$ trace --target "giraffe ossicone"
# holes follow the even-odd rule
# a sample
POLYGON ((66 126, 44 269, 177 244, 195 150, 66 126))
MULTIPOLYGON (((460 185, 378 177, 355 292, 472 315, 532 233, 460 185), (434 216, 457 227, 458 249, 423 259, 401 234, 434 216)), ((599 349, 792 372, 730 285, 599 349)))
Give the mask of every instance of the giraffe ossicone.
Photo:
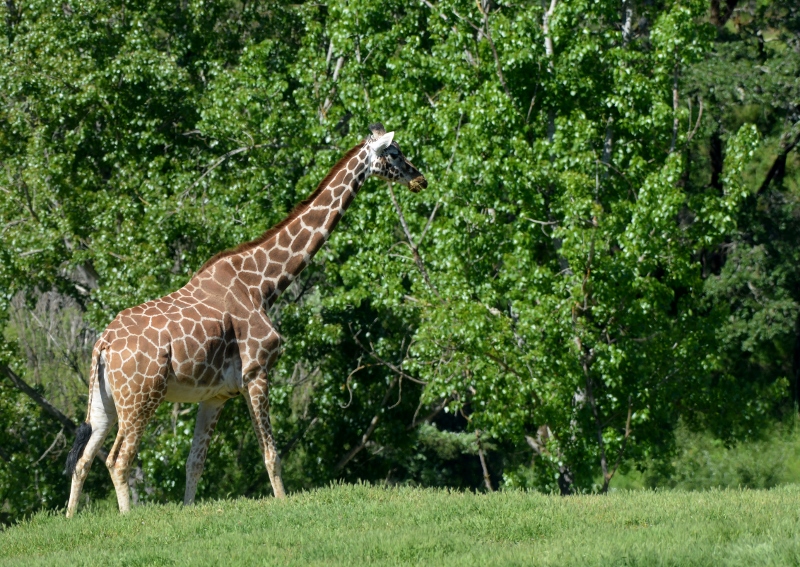
POLYGON ((305 267, 327 239, 366 180, 371 176, 404 184, 414 193, 427 186, 426 179, 403 155, 391 132, 386 133, 381 124, 372 124, 370 136, 349 150, 334 166, 309 198, 300 203, 289 216, 254 240, 219 253, 206 262, 184 287, 170 294, 123 311, 106 328, 94 346, 91 361, 87 417, 76 433, 76 440, 67 458, 67 470, 72 482, 66 516, 75 514, 81 491, 92 462, 113 425, 119 423, 118 433, 106 461, 115 488, 121 513, 130 510, 128 475, 145 427, 159 405, 164 401, 200 403, 192 444, 186 467, 185 505, 193 503, 211 438, 225 401, 241 394, 246 401, 275 497, 285 498, 280 462, 269 418, 269 371, 279 354, 281 338, 265 312, 305 267))

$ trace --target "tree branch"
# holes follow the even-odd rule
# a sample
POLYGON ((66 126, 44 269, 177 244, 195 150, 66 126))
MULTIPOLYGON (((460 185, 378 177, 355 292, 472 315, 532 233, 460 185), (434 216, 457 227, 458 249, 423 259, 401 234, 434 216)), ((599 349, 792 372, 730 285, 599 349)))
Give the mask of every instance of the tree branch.
POLYGON ((67 432, 73 435, 77 427, 75 423, 30 386, 9 367, 7 365, 0 363, 0 372, 7 376, 14 386, 28 396, 48 414, 62 425, 67 432))
MULTIPOLYGON (((333 103, 333 96, 335 95, 336 89, 335 83, 338 81, 338 77, 344 63, 344 57, 340 56, 336 62, 332 78, 333 85, 320 110, 320 121, 324 120, 333 103)), ((331 41, 331 46, 333 45, 331 41)))
POLYGON ((310 422, 306 428, 301 432, 296 433, 289 441, 280 452, 280 459, 283 460, 294 448, 297 444, 308 432, 312 428, 318 423, 319 419, 318 417, 314 417, 310 422))
MULTIPOLYGON (((380 413, 376 413, 361 438, 359 444, 350 449, 339 461, 335 467, 335 471, 338 472, 342 470, 365 446, 371 435, 374 431, 379 420, 380 413)), ((380 403, 379 409, 383 408, 388 400, 392 389, 398 378, 394 377, 390 383, 382 402, 380 403)))
POLYGON ((477 443, 479 459, 482 467, 484 482, 488 492, 494 492, 485 458, 485 457, 480 438, 481 431, 476 428, 475 433, 477 443))
POLYGON ((32 464, 35 466, 40 462, 55 448, 59 441, 65 442, 64 433, 63 427, 58 433, 55 438, 53 442, 45 451, 39 458, 39 459, 32 464))
POLYGON ((674 152, 676 145, 677 137, 679 126, 679 119, 678 115, 679 99, 678 83, 679 69, 678 63, 676 62, 674 67, 673 76, 673 85, 672 89, 673 101, 673 112, 674 116, 673 121, 673 127, 671 143, 669 152, 670 154, 674 152))
POLYGON ((84 385, 84 386, 88 387, 88 383, 85 378, 78 362, 65 346, 64 348, 52 334, 45 324, 37 317, 35 313, 31 311, 29 314, 32 319, 38 324, 41 330, 45 333, 55 346, 57 348, 61 351, 60 353, 67 365, 84 385))
POLYGON ((395 209, 398 214, 400 222, 411 249, 413 254, 414 260, 427 285, 434 293, 438 297, 440 297, 438 291, 432 284, 417 247, 414 242, 405 218, 393 191, 391 182, 389 184, 389 190, 391 199, 395 209))
MULTIPOLYGON (((397 366, 381 358, 372 350, 367 350, 358 338, 356 334, 352 337, 356 343, 364 352, 377 361, 379 364, 387 367, 395 373, 398 377, 407 379, 415 383, 422 385, 427 385, 427 382, 413 377, 404 372, 397 366)), ((368 366, 372 366, 370 365, 364 365, 356 369, 356 371, 368 366)))
POLYGON ((370 436, 374 431, 377 425, 380 416, 376 414, 372 419, 367 429, 362 436, 360 443, 349 450, 340 460, 335 467, 335 471, 339 472, 345 467, 347 463, 351 461, 365 446, 370 436))
POLYGON ((352 390, 350 386, 350 381, 353 375, 363 369, 373 365, 361 365, 360 362, 361 359, 359 357, 359 365, 352 371, 348 375, 346 379, 345 385, 347 388, 349 395, 349 399, 347 403, 343 405, 339 403, 340 409, 347 409, 351 405, 353 398, 352 390))
POLYGON ((436 9, 433 5, 429 0, 421 0, 428 8, 438 13, 439 16, 447 23, 448 19, 446 15, 436 9))
POLYGON ((255 144, 257 145, 244 146, 237 148, 226 153, 211 164, 201 176, 190 185, 187 189, 183 191, 179 198, 179 202, 184 200, 192 189, 196 186, 208 175, 221 164, 231 157, 240 153, 250 150, 268 147, 278 147, 274 144, 255 144))
POLYGON ((598 410, 596 401, 594 396, 592 380, 589 374, 588 365, 584 359, 583 365, 586 383, 586 396, 591 408, 592 414, 595 422, 596 434, 600 451, 600 459, 601 469, 604 480, 603 493, 607 492, 607 479, 609 479, 608 464, 606 450, 603 435, 602 426, 598 410))
MULTIPOLYGON (((523 376, 499 357, 491 353, 488 352, 484 354, 489 358, 497 363, 502 366, 504 370, 513 374, 522 381, 527 380, 523 376)), ((537 393, 533 391, 530 391, 533 397, 535 402, 540 404, 541 400, 537 393)))
MULTIPOLYGON (((77 427, 75 423, 31 387, 9 367, 6 364, 0 363, 0 372, 8 377, 11 382, 20 390, 28 396, 48 414, 61 424, 68 433, 74 434, 77 427)), ((97 453, 104 462, 109 454, 101 448, 97 453)))
POLYGON ((629 394, 628 410, 625 428, 625 432, 622 444, 618 453, 616 461, 610 473, 604 480, 602 492, 606 493, 611 480, 615 474, 622 460, 630 434, 630 425, 632 414, 632 398, 629 394))
POLYGON ((446 396, 439 405, 434 408, 435 409, 419 421, 418 422, 416 418, 422 403, 418 407, 412 419, 412 423, 406 428, 409 430, 413 429, 419 425, 424 423, 428 423, 437 415, 441 412, 450 400, 450 396, 446 396))
POLYGON ((763 194, 774 180, 779 180, 785 173, 786 162, 788 155, 800 142, 800 132, 798 132, 793 141, 788 144, 784 142, 782 145, 782 150, 775 159, 763 182, 757 191, 757 195, 763 194))
POLYGON ((627 45, 630 39, 631 31, 631 27, 633 11, 629 1, 625 0, 623 3, 622 13, 623 11, 622 25, 622 29, 623 45, 627 45))
POLYGON ((725 5, 721 10, 720 0, 711 0, 710 15, 710 21, 718 28, 722 28, 733 13, 735 8, 738 3, 738 0, 725 0, 725 5))
POLYGON ((421 234, 419 239, 419 243, 421 243, 428 231, 441 204, 441 201, 437 201, 436 205, 431 213, 421 234))
POLYGON ((549 25, 557 3, 557 0, 551 0, 549 8, 543 15, 543 32, 545 40, 545 46, 546 54, 549 60, 548 65, 551 71, 553 68, 553 62, 552 60, 554 53, 552 38, 549 25))
MULTIPOLYGON (((550 28, 550 22, 557 4, 557 0, 551 0, 550 7, 543 15, 543 23, 542 25, 544 37, 545 49, 548 61, 548 69, 552 76, 554 72, 554 50, 550 28)), ((547 135, 548 143, 552 143, 554 139, 555 129, 555 109, 551 107, 548 111, 547 126, 547 135)))
POLYGON ((488 10, 483 12, 484 18, 483 24, 484 30, 484 34, 488 41, 494 57, 496 65, 496 72, 500 82, 503 87, 506 94, 510 100, 514 103, 504 78, 502 70, 502 66, 494 43, 491 34, 489 23, 489 14, 488 10))
MULTIPOLYGON (((699 127, 702 118, 704 107, 703 99, 699 97, 699 108, 697 120, 694 126, 688 133, 686 143, 690 142, 696 133, 699 127)), ((689 124, 691 128, 691 102, 690 104, 690 117, 689 124)))
POLYGON ((558 474, 557 482, 562 496, 573 494, 572 485, 574 481, 572 473, 569 468, 564 462, 563 454, 557 444, 557 455, 552 455, 546 446, 550 436, 559 441, 547 424, 539 426, 536 439, 526 434, 524 438, 536 455, 546 457, 552 457, 547 460, 554 464, 557 464, 558 474))

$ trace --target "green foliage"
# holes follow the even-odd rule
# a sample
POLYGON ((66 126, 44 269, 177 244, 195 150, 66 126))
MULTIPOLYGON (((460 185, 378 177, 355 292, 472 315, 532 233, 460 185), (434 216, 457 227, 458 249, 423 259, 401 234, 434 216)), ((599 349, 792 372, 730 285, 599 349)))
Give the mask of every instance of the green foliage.
MULTIPOLYGON (((788 0, 742 3, 735 18, 711 25, 705 2, 556 2, 551 14, 545 5, 499 1, 270 3, 34 2, 3 7, 5 34, 0 40, 0 319, 17 369, 79 420, 86 395, 53 370, 39 378, 24 349, 35 344, 18 320, 5 324, 13 300, 31 311, 44 292, 74 301, 85 333, 100 331, 119 310, 177 289, 216 251, 257 236, 312 190, 340 155, 364 136, 368 123, 383 121, 431 184, 419 195, 370 181, 314 262, 269 313, 285 338, 285 352, 273 372, 273 419, 290 489, 311 488, 337 479, 479 488, 484 478, 471 439, 483 432, 491 476, 542 490, 605 490, 617 467, 672 458, 679 419, 729 440, 751 437, 790 407, 800 367, 797 150, 798 9, 788 0)), ((223 412, 199 495, 263 495, 268 486, 243 404, 234 400, 223 412)), ((161 501, 179 499, 194 414, 189 406, 163 406, 142 443, 140 499, 161 501)), ((1 419, 10 425, 31 408, 12 404, 1 419)), ((15 508, 18 512, 59 504, 53 499, 15 508)), ((74 347, 73 359, 85 365, 87 345, 74 347)), ((15 448, 32 463, 38 447, 15 448)))
POLYGON ((725 447, 720 440, 712 438, 708 433, 691 435, 682 427, 678 430, 677 441, 680 451, 666 469, 654 468, 644 475, 646 486, 678 488, 685 490, 707 489, 717 487, 767 489, 789 481, 796 481, 796 469, 800 455, 800 438, 796 432, 775 432, 769 439, 743 444, 730 448, 725 447))
POLYGON ((693 432, 683 425, 676 429, 674 454, 666 461, 642 464, 641 470, 625 468, 614 480, 615 489, 663 488, 685 490, 706 490, 718 488, 737 488, 766 489, 785 484, 796 484, 800 478, 800 432, 797 428, 797 422, 774 426, 761 433, 760 438, 729 445, 705 431, 693 432))
POLYGON ((133 509, 129 516, 121 517, 113 510, 86 512, 69 521, 45 512, 0 534, 0 565, 131 565, 250 565, 262 562, 291 565, 453 565, 476 564, 507 565, 606 565, 619 563, 697 565, 792 565, 798 554, 798 488, 788 487, 769 491, 653 492, 618 492, 607 496, 585 495, 568 498, 515 491, 486 495, 438 490, 398 489, 345 485, 301 493, 285 502, 254 500, 210 501, 194 507, 151 505, 133 509))
POLYGON ((800 94, 797 78, 800 62, 797 48, 800 13, 793 2, 748 2, 721 28, 712 56, 694 66, 687 75, 686 88, 700 101, 705 101, 704 138, 689 151, 689 159, 701 166, 690 173, 696 183, 704 183, 708 192, 721 190, 731 153, 732 137, 749 123, 758 129, 763 141, 760 148, 740 166, 744 183, 739 190, 745 197, 739 208, 728 213, 734 221, 722 242, 701 252, 707 308, 718 309, 717 350, 708 394, 714 399, 705 413, 687 415, 694 424, 706 426, 718 436, 727 440, 757 434, 765 419, 791 411, 797 402, 800 373, 800 287, 798 213, 798 152, 791 149, 799 134, 797 104, 800 94), (740 410, 748 406, 743 420, 740 410))
MULTIPOLYGON (((40 509, 51 509, 61 507, 68 497, 69 486, 64 479, 64 449, 69 442, 62 431, 29 399, 10 384, 0 380, 0 524, 7 524, 21 519, 40 509)), ((94 494, 102 491, 106 481, 106 471, 97 467, 87 479, 87 490, 94 494)))

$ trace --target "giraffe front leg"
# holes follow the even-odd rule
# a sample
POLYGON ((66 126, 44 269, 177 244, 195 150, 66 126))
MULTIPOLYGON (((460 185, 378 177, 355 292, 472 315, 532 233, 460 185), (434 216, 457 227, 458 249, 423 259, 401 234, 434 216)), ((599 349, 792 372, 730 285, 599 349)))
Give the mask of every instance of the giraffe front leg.
POLYGON ((286 497, 281 475, 281 464, 280 457, 276 448, 269 415, 268 383, 266 371, 259 371, 257 377, 247 383, 245 394, 248 406, 273 490, 275 498, 282 498, 286 497))
POLYGON ((190 505, 194 503, 197 486, 203 471, 209 445, 226 399, 212 399, 200 403, 194 433, 191 450, 186 465, 186 484, 184 500, 184 505, 190 505))
POLYGON ((239 390, 245 397, 268 474, 275 498, 285 498, 285 492, 282 480, 280 459, 275 443, 269 415, 269 389, 268 372, 280 355, 281 338, 265 314, 257 309, 251 313, 248 322, 237 327, 236 332, 242 365, 242 386, 239 390))

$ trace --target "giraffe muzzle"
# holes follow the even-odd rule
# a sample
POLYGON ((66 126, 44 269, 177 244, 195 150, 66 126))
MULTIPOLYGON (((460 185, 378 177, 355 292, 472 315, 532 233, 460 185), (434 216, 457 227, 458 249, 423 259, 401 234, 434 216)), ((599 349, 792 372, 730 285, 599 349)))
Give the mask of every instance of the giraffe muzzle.
POLYGON ((428 182, 423 176, 419 176, 409 182, 408 186, 411 192, 417 193, 421 190, 427 188, 428 182))

